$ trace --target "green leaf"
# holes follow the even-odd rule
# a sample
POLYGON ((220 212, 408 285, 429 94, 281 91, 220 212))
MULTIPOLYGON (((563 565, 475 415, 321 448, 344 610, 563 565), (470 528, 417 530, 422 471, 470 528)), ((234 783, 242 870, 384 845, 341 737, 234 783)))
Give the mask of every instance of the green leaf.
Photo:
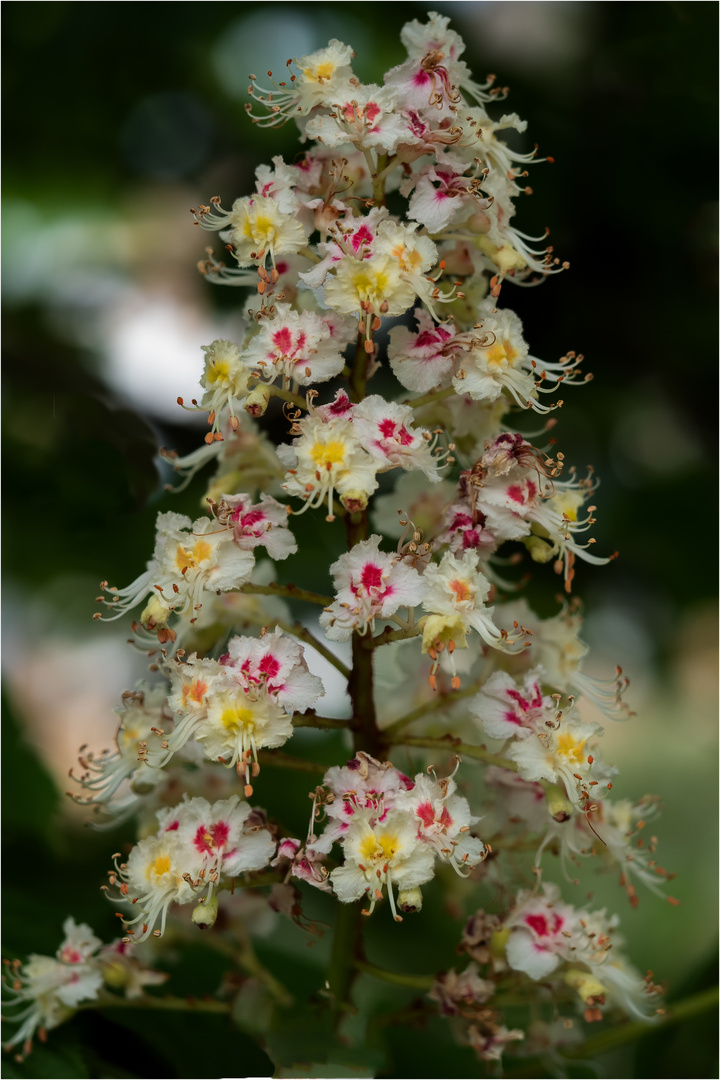
POLYGON ((55 784, 46 771, 35 749, 24 739, 19 716, 3 689, 1 701, 3 722, 2 799, 3 827, 8 838, 18 839, 23 836, 26 841, 38 837, 48 840, 54 832, 54 823, 60 796, 55 784))
POLYGON ((268 1031, 272 1025, 275 1004, 272 995, 267 987, 257 979, 251 977, 244 982, 233 1003, 231 1015, 237 1025, 249 1034, 254 1036, 268 1031))
POLYGON ((333 1061, 321 1064, 316 1063, 308 1064, 294 1064, 288 1068, 281 1068, 275 1073, 275 1077, 279 1080, 283 1078, 359 1078, 372 1078, 376 1075, 375 1070, 366 1068, 359 1064, 350 1066, 333 1061))

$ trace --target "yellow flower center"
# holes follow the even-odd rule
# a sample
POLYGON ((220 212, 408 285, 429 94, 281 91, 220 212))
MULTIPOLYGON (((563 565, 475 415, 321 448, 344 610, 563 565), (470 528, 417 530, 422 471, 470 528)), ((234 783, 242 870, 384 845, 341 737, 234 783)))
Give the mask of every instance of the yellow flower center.
POLYGON ((140 730, 136 727, 132 727, 130 728, 121 728, 117 734, 117 740, 121 749, 129 749, 140 737, 140 730))
POLYGON ((171 858, 167 855, 159 855, 150 863, 146 871, 146 879, 150 880, 152 876, 159 878, 171 870, 171 858))
POLYGON ((303 76, 310 82, 322 82, 330 79, 335 71, 335 64, 331 61, 326 61, 307 68, 303 69, 303 76))
POLYGON ((215 360, 208 364, 205 374, 207 384, 226 383, 229 381, 230 371, 230 366, 228 361, 219 361, 215 360))
POLYGON ((455 579, 449 582, 449 588, 455 596, 457 602, 471 601, 474 597, 475 591, 471 583, 463 579, 455 579))
POLYGON ((364 301, 376 306, 383 302, 385 296, 392 288, 390 277, 384 264, 372 266, 368 266, 360 262, 352 274, 351 279, 359 300, 364 301))
POLYGON ((486 359, 489 367, 499 367, 505 364, 512 365, 518 354, 516 349, 506 340, 503 343, 498 340, 485 351, 486 359))
POLYGON ((364 862, 385 862, 393 858, 399 845, 397 836, 390 834, 384 834, 378 835, 370 831, 359 845, 359 854, 364 862))
POLYGON ((242 730, 252 732, 256 725, 256 717, 252 710, 248 707, 243 705, 228 705, 223 710, 220 716, 220 722, 227 731, 234 733, 238 733, 242 730))
POLYGON ((271 247, 276 240, 278 231, 276 223, 270 215, 264 209, 250 209, 245 213, 240 230, 241 234, 245 239, 254 243, 260 248, 271 247))
POLYGON ((345 456, 345 445, 339 441, 330 441, 326 442, 316 441, 313 445, 310 451, 310 456, 317 466, 321 468, 326 468, 343 464, 345 456))
POLYGON ((564 757, 570 762, 577 765, 581 764, 586 740, 577 741, 568 733, 563 733, 557 736, 557 752, 564 757))
POLYGON ((208 683, 201 679, 195 679, 188 685, 184 685, 182 691, 182 696, 183 704, 186 705, 189 700, 197 704, 202 704, 204 696, 208 689, 208 683))
POLYGON ((178 545, 175 561, 178 570, 182 573, 188 569, 193 569, 209 559, 211 554, 211 546, 207 541, 198 540, 188 552, 182 545, 178 545))

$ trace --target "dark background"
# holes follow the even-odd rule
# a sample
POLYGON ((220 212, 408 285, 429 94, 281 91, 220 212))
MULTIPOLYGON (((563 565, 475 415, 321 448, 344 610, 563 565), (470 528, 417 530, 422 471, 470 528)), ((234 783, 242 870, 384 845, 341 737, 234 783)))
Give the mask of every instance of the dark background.
MULTIPOLYGON (((161 493, 154 455, 158 443, 189 451, 199 443, 198 430, 174 418, 172 401, 189 386, 173 386, 172 321, 229 318, 240 298, 233 289, 211 289, 194 270, 208 236, 193 230, 187 208, 220 193, 225 205, 252 188, 254 167, 274 154, 298 152, 294 128, 267 131, 251 125, 244 112, 246 76, 338 38, 354 44, 358 77, 381 82, 382 71, 404 59, 398 32, 404 22, 434 9, 449 15, 468 44, 466 59, 478 77, 491 70, 512 90, 507 106, 529 121, 525 149, 535 141, 556 163, 531 168, 532 197, 518 204, 517 225, 533 235, 550 226, 556 251, 572 268, 537 289, 504 289, 502 301, 522 316, 533 355, 550 360, 573 348, 586 354, 594 383, 567 394, 556 433, 568 461, 593 464, 599 475, 597 553, 620 549, 621 557, 605 570, 581 567, 577 584, 589 610, 586 636, 601 653, 609 634, 638 689, 637 720, 607 736, 632 796, 659 789, 665 803, 661 856, 679 871, 677 911, 644 895, 641 913, 622 914, 634 962, 670 979, 671 1000, 700 989, 714 978, 715 815, 714 667, 716 428, 717 7, 706 3, 233 4, 85 3, 4 4, 4 387, 5 755, 5 945, 9 955, 56 951, 62 920, 71 912, 109 939, 116 922, 97 894, 113 838, 75 830, 54 787, 69 765, 60 735, 65 682, 39 698, 35 684, 52 682, 44 651, 64 644, 61 667, 106 628, 88 627, 98 580, 108 576, 125 585, 147 560, 157 508, 194 513, 203 484, 175 500, 161 493), (156 301, 168 311, 152 362, 137 378, 112 367, 116 338, 156 301), (168 367, 167 388, 152 388, 168 367)), ((188 1058, 182 1020, 157 1019, 151 1039, 140 1022, 79 1018, 22 1066, 6 1064, 6 1076, 183 1076, 188 1058)), ((713 1076, 714 1039, 705 1020, 656 1035, 607 1062, 610 1076, 713 1076)), ((192 1076, 237 1075, 237 1035, 222 1035, 218 1024, 215 1062, 193 1060, 192 1076)), ((421 1071, 429 1050, 398 1046, 394 1075, 440 1075, 421 1071)), ((264 1070, 243 1038, 243 1075, 264 1070)), ((212 968, 202 981, 212 991, 212 968)))

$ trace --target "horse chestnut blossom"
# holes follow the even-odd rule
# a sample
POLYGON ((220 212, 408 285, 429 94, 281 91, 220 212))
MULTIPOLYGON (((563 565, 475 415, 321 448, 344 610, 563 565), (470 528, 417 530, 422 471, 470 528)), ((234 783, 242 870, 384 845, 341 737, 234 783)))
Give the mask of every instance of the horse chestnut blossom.
POLYGON ((226 969, 218 999, 170 995, 161 1007, 193 1010, 193 1031, 203 1040, 201 1011, 225 1012, 255 1029, 276 1074, 289 1075, 300 1021, 303 1065, 389 1076, 394 1065, 381 1024, 365 1046, 373 994, 355 991, 359 977, 430 992, 411 1016, 436 1008, 450 1021, 445 1035, 514 1073, 530 1076, 538 1053, 555 1073, 564 1043, 581 1044, 589 1025, 610 1024, 613 1039, 623 1014, 650 1019, 660 992, 622 957, 616 915, 584 904, 594 867, 618 874, 622 903, 639 904, 641 886, 661 896, 669 873, 656 863, 657 838, 643 832, 657 804, 612 791, 618 770, 597 751, 603 728, 588 703, 611 719, 628 718, 623 671, 603 679, 588 675, 579 600, 570 598, 539 616, 520 590, 532 573, 576 589, 584 564, 605 565, 615 556, 591 552, 598 479, 567 469, 556 426, 565 386, 589 383, 574 350, 546 362, 534 356, 522 291, 566 269, 543 232, 514 222, 528 167, 542 162, 519 115, 499 107, 508 90, 473 76, 449 18, 432 12, 402 29, 406 56, 368 85, 355 75, 353 48, 335 39, 288 63, 281 76, 250 77, 249 119, 268 131, 269 164, 258 166, 248 190, 211 197, 191 212, 198 229, 221 236, 225 254, 207 249, 198 267, 208 283, 241 288, 239 337, 198 346, 201 399, 191 404, 208 422, 191 453, 160 452, 186 488, 207 467, 197 519, 162 506, 148 567, 123 589, 103 583, 99 619, 119 619, 139 607, 132 645, 148 659, 148 676, 123 695, 114 747, 100 754, 83 745, 72 798, 97 812, 95 824, 124 830, 105 891, 126 928, 123 940, 106 945, 70 917, 58 955, 10 964, 5 987, 20 1024, 8 1045, 24 1049, 81 1007, 111 1006, 121 990, 141 1008, 157 1008, 152 986, 166 977, 141 961, 199 940, 226 969), (334 938, 295 979, 297 944, 280 932, 269 949, 249 947, 254 918, 270 926, 289 918, 288 934, 334 938), (448 940, 432 919, 459 922, 457 954, 438 971, 424 942, 448 940), (297 121, 301 151, 273 155, 272 128, 297 121), (362 928, 383 904, 404 928, 381 940, 362 928), (264 811, 253 803, 261 767, 264 811), (328 1020, 313 1034, 319 999, 328 1020), (401 970, 408 954, 417 956, 412 975, 401 970))
POLYGON ((421 602, 424 595, 423 580, 418 571, 403 561, 401 556, 383 553, 378 550, 383 538, 374 534, 369 540, 361 542, 337 560, 330 568, 336 591, 336 600, 320 615, 320 625, 325 629, 326 637, 332 640, 349 640, 355 628, 364 633, 375 625, 375 619, 393 616, 402 607, 413 608, 421 602))

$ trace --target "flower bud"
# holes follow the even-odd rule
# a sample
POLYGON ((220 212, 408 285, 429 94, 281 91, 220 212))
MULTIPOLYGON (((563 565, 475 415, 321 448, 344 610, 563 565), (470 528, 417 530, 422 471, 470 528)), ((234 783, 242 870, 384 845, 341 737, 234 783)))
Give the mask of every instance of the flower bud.
POLYGON ((547 563, 553 556, 556 549, 545 540, 537 536, 531 535, 524 538, 523 542, 533 560, 538 563, 547 563))
POLYGON ((506 946, 508 940, 511 932, 509 928, 503 927, 492 934, 490 942, 490 946, 492 957, 498 959, 504 959, 506 946))
POLYGON ((216 895, 210 898, 200 902, 194 909, 192 913, 192 922, 201 929, 208 929, 213 927, 216 921, 218 913, 218 901, 216 895))
POLYGON ((570 819, 573 814, 573 805, 567 797, 564 788, 557 785, 553 785, 546 790, 546 797, 549 815, 557 822, 561 823, 570 819))
POLYGON ((157 594, 153 594, 141 614, 140 619, 141 623, 149 630, 153 630, 159 627, 165 627, 167 623, 170 614, 168 606, 157 594))
POLYGON ((102 969, 103 980, 108 987, 112 989, 124 989, 127 985, 130 979, 130 973, 126 964, 119 960, 114 960, 103 964, 102 969))
POLYGON ((340 501, 349 513, 353 513, 362 511, 366 509, 368 502, 368 493, 359 489, 358 491, 350 491, 346 492, 341 496, 340 501))
POLYGON ((405 913, 417 912, 421 910, 423 901, 422 893, 420 887, 416 887, 406 890, 401 890, 398 895, 398 907, 405 913))
POLYGON ((581 999, 587 1004, 595 1003, 598 998, 604 999, 607 988, 593 975, 589 971, 580 969, 568 969, 563 975, 564 981, 577 992, 581 999))
POLYGON ((258 385, 249 393, 243 406, 248 414, 254 417, 260 417, 266 412, 270 398, 270 392, 267 386, 263 385, 258 385))

